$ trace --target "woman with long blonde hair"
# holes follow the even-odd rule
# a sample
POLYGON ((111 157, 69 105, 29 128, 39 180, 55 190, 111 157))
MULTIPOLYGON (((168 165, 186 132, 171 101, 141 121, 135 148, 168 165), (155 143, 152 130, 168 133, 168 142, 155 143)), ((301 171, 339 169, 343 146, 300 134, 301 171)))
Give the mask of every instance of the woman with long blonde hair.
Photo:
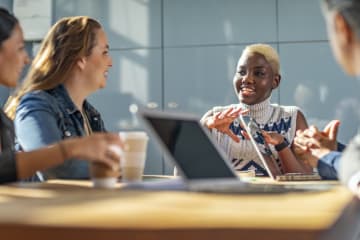
MULTIPOLYGON (((99 113, 86 99, 91 93, 105 86, 109 68, 112 66, 112 60, 109 54, 109 46, 107 37, 99 22, 86 16, 61 18, 50 30, 43 41, 38 53, 33 61, 25 80, 17 90, 14 95, 10 97, 6 105, 6 112, 15 122, 15 128, 19 145, 24 151, 32 150, 68 138, 90 135, 94 132, 105 132, 104 124, 99 113)), ((74 159, 55 168, 42 172, 42 177, 46 179, 51 178, 88 178, 88 163, 74 159)))
MULTIPOLYGON (((79 158, 101 162, 108 165, 113 168, 118 166, 118 158, 113 154, 109 148, 109 144, 117 144, 120 148, 122 144, 117 134, 103 133, 99 133, 88 137, 68 139, 34 151, 28 152, 15 152, 14 147, 14 140, 15 136, 13 123, 5 114, 1 109, 0 112, 0 183, 10 182, 25 179, 35 174, 36 171, 50 168, 63 163, 72 158, 79 158)), ((23 68, 29 61, 25 48, 22 29, 16 17, 3 8, 0 8, 0 84, 7 87, 16 87, 18 79, 23 68)))

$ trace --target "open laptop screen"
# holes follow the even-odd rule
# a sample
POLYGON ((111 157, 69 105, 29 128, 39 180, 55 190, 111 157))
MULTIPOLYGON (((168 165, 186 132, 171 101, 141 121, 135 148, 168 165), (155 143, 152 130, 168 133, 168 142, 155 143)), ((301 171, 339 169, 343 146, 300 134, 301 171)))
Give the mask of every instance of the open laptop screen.
POLYGON ((184 174, 186 178, 190 180, 201 179, 224 178, 236 178, 235 174, 230 168, 207 135, 197 120, 174 119, 168 118, 163 118, 160 116, 151 116, 147 115, 143 116, 151 126, 165 146, 175 162, 180 171, 184 174))

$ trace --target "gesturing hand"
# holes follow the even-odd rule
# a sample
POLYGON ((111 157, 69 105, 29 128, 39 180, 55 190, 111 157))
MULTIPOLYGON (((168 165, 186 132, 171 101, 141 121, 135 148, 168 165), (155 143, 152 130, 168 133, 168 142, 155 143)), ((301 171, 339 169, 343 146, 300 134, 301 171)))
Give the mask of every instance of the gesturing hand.
POLYGON ((262 131, 263 137, 264 135, 264 140, 269 144, 275 145, 279 144, 284 141, 284 137, 280 134, 276 132, 270 132, 272 131, 266 132, 268 131, 262 131))
POLYGON ((315 157, 316 161, 312 161, 312 165, 316 165, 317 160, 325 155, 331 151, 337 150, 337 134, 340 123, 338 120, 333 120, 327 124, 323 131, 319 131, 315 126, 311 126, 307 129, 303 130, 298 130, 294 139, 294 145, 298 154, 305 154, 305 152, 311 153, 312 156, 315 157))
POLYGON ((220 112, 217 113, 212 116, 207 117, 205 121, 205 125, 210 129, 214 128, 223 133, 226 134, 232 138, 235 142, 239 142, 240 140, 229 128, 230 124, 241 114, 247 113, 249 111, 247 110, 243 110, 239 108, 230 107, 230 108, 224 111, 220 112))

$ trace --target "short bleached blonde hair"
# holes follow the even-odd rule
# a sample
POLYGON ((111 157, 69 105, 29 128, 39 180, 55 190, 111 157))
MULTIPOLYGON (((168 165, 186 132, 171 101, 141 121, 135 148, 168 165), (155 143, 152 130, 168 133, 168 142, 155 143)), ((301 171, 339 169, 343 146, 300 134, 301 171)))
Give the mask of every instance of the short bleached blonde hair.
POLYGON ((274 48, 267 44, 254 44, 246 46, 242 53, 241 57, 248 55, 250 55, 256 53, 263 55, 265 59, 271 66, 275 74, 280 74, 280 65, 279 56, 277 52, 274 48))

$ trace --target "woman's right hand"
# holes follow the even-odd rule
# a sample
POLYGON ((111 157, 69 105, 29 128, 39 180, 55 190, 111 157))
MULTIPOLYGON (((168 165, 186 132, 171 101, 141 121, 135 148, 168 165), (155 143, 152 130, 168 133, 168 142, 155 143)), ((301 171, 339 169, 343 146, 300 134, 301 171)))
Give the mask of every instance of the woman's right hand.
POLYGON ((230 107, 230 108, 224 111, 215 113, 214 115, 206 117, 204 121, 205 126, 210 129, 214 128, 223 133, 226 134, 232 138, 235 142, 239 142, 241 140, 230 130, 229 126, 237 117, 238 119, 239 115, 248 112, 248 110, 243 110, 239 108, 230 107))
POLYGON ((73 158, 84 159, 90 161, 94 161, 103 163, 115 170, 120 168, 120 157, 118 151, 114 151, 114 148, 123 149, 124 146, 118 134, 114 133, 95 133, 91 135, 86 137, 68 139, 62 142, 65 157, 68 159, 73 158))

